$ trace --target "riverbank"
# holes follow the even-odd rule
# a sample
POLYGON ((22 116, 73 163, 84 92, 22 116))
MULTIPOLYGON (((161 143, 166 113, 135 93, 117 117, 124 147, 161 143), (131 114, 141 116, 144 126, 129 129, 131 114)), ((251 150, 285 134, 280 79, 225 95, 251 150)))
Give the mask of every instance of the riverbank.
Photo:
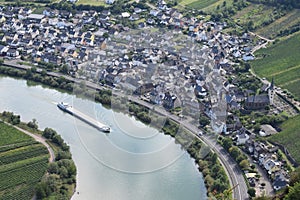
MULTIPOLYGON (((35 197, 39 199, 49 198, 58 199, 71 199, 74 193, 76 185, 76 167, 72 159, 69 147, 64 141, 58 133, 54 130, 50 128, 46 128, 42 131, 38 129, 37 122, 33 120, 27 123, 21 122, 20 120, 20 116, 10 112, 5 111, 0 114, 0 119, 6 123, 7 125, 11 126, 36 140, 38 142, 43 144, 47 148, 49 155, 48 166, 45 167, 44 175, 39 181, 35 187, 35 197)), ((31 176, 36 177, 32 173, 31 176)))
MULTIPOLYGON (((225 172, 220 163, 219 160, 215 160, 216 155, 211 152, 204 158, 200 154, 200 150, 205 148, 204 147, 199 140, 195 135, 191 144, 187 143, 190 141, 188 134, 176 134, 178 130, 178 125, 175 127, 176 123, 169 119, 163 128, 165 134, 168 134, 175 137, 176 141, 182 145, 185 150, 194 158, 196 163, 199 167, 199 171, 203 173, 205 180, 206 187, 209 195, 213 195, 211 191, 217 191, 218 194, 229 188, 230 186, 228 179, 225 172), (211 166, 217 166, 212 169, 211 166)), ((96 101, 101 103, 107 107, 111 107, 111 105, 119 105, 119 107, 112 106, 114 107, 112 108, 122 111, 128 106, 119 102, 120 100, 112 97, 111 91, 103 90, 86 90, 90 86, 83 83, 75 84, 71 81, 63 77, 50 77, 42 73, 38 73, 34 70, 28 69, 24 71, 6 67, 1 67, 0 69, 1 73, 15 77, 19 77, 34 81, 51 86, 55 88, 59 88, 64 90, 70 92, 81 97, 89 98, 96 101)), ((146 114, 149 113, 149 108, 147 108, 129 101, 129 106, 130 111, 135 117, 144 122, 149 124, 149 116, 146 114)), ((155 119, 152 116, 151 119, 155 119)))

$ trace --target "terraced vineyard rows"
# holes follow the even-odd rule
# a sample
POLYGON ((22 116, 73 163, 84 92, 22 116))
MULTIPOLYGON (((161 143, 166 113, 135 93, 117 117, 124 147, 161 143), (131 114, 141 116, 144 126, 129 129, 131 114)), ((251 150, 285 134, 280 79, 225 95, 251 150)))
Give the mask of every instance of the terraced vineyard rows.
POLYGON ((13 144, 8 145, 0 146, 0 153, 6 151, 17 148, 24 146, 36 144, 38 144, 38 142, 31 140, 29 140, 24 142, 13 144))
POLYGON ((0 154, 0 199, 6 199, 4 200, 14 199, 14 200, 18 199, 22 200, 31 199, 34 194, 34 190, 36 185, 41 179, 45 173, 47 168, 49 155, 46 147, 39 143, 35 141, 30 137, 19 131, 10 126, 0 122, 0 137, 5 139, 1 139, 0 154))
POLYGON ((17 161, 34 157, 45 154, 47 153, 47 149, 46 149, 40 144, 36 144, 38 145, 22 147, 8 151, 1 153, 0 154, 0 164, 8 164, 13 162, 17 162, 17 161))
MULTIPOLYGON (((9 188, 17 186, 21 184, 27 184, 34 183, 38 182, 45 172, 46 168, 47 164, 47 156, 40 156, 34 163, 28 164, 24 164, 23 166, 19 166, 15 169, 11 169, 0 174, 0 189, 1 191, 9 188), (41 170, 41 169, 45 169, 45 170, 41 170)), ((23 161, 18 161, 21 162, 23 161)))

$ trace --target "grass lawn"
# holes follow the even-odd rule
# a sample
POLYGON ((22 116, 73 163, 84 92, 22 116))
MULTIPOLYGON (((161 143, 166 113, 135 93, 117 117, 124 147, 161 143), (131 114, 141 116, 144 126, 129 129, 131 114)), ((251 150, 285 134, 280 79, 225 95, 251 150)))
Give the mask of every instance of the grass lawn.
POLYGON ((80 4, 85 5, 100 6, 106 6, 107 4, 106 5, 105 0, 79 0, 75 3, 78 5, 80 4))
POLYGON ((298 138, 300 134, 300 115, 290 119, 283 123, 281 127, 283 131, 277 134, 270 137, 269 140, 275 142, 279 143, 283 145, 287 148, 294 159, 299 163, 300 163, 300 141, 298 138))
POLYGON ((0 123, 0 193, 0 199, 10 200, 17 199, 32 199, 36 185, 41 179, 45 173, 47 168, 49 155, 46 147, 39 143, 34 141, 32 138, 12 127, 1 122, 0 123))
POLYGON ((261 49, 255 53, 258 58, 251 62, 254 72, 261 77, 265 77, 270 80, 274 77, 275 84, 283 88, 288 89, 292 93, 300 100, 300 89, 299 91, 300 82, 300 32, 290 37, 281 41, 274 45, 265 49, 261 49))

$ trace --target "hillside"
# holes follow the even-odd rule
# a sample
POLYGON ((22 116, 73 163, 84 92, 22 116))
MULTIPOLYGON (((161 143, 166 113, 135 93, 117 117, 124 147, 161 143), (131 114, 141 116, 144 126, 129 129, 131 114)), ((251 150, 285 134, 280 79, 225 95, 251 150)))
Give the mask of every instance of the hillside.
POLYGON ((256 54, 257 59, 251 62, 251 64, 256 74, 257 74, 261 77, 266 77, 269 81, 274 77, 275 85, 279 86, 288 90, 298 99, 300 99, 300 89, 299 91, 300 80, 300 33, 294 35, 287 39, 283 40, 272 46, 268 48, 257 51, 256 54))
POLYGON ((30 137, 10 126, 0 122, 0 192, 0 199, 6 199, 4 200, 15 199, 31 199, 34 194, 34 191, 37 184, 41 179, 45 173, 47 168, 48 160, 48 153, 47 148, 30 137))
POLYGON ((277 134, 270 137, 270 141, 276 142, 281 144, 287 148, 294 159, 299 163, 300 163, 300 141, 298 138, 300 134, 300 115, 296 116, 283 123, 281 127, 283 131, 277 134))
POLYGON ((270 38, 272 39, 278 37, 276 36, 281 36, 288 35, 291 33, 296 32, 299 28, 300 30, 300 11, 299 9, 295 9, 291 11, 280 17, 276 20, 269 24, 265 26, 263 26, 259 28, 255 31, 256 33, 265 37, 270 38))

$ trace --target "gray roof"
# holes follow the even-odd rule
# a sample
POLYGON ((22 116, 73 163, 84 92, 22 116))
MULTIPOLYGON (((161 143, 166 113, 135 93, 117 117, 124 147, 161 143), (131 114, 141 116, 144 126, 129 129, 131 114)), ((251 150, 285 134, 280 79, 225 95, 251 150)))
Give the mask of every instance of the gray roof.
POLYGON ((267 94, 263 94, 261 95, 257 95, 251 96, 246 99, 246 102, 261 103, 269 103, 269 98, 267 94))
POLYGON ((31 14, 27 17, 31 19, 35 19, 39 20, 43 19, 45 15, 37 14, 31 14))

